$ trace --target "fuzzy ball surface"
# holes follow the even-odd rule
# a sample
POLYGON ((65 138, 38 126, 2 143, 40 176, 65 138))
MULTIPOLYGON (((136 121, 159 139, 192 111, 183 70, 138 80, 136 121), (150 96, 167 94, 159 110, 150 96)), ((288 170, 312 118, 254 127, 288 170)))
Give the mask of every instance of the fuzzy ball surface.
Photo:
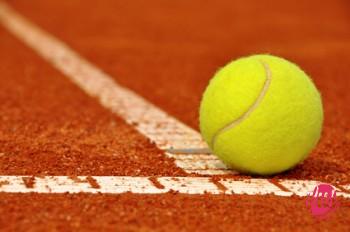
POLYGON ((214 154, 218 156, 226 165, 240 172, 253 174, 268 175, 286 171, 305 159, 316 145, 320 137, 323 121, 323 109, 320 94, 311 79, 295 64, 282 58, 270 55, 254 55, 233 61, 218 71, 208 85, 203 95, 200 107, 200 129, 202 135, 214 154))

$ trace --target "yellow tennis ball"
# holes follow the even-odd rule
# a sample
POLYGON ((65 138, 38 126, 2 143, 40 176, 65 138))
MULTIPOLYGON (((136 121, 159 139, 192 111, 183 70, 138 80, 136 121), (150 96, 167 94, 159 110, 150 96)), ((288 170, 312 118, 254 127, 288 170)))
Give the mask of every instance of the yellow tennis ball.
POLYGON ((254 55, 233 61, 218 71, 210 82, 204 93, 200 107, 200 128, 202 135, 214 154, 230 167, 244 173, 267 175, 281 172, 291 168, 306 158, 317 143, 320 137, 323 120, 323 111, 321 98, 319 93, 312 81, 298 66, 282 58, 269 55, 254 55))

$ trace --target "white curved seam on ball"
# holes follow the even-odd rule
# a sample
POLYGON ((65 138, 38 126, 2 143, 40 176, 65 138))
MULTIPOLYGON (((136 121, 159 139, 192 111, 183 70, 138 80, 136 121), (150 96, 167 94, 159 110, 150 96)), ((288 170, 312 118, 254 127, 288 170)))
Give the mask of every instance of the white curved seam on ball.
POLYGON ((263 66, 265 71, 266 77, 266 79, 262 89, 259 95, 255 101, 248 109, 248 110, 235 120, 226 125, 217 131, 214 135, 211 141, 211 146, 214 151, 214 146, 218 136, 223 133, 235 127, 236 126, 248 117, 249 117, 252 112, 257 108, 263 99, 266 94, 271 82, 272 78, 272 73, 270 68, 268 64, 260 59, 260 62, 263 66))

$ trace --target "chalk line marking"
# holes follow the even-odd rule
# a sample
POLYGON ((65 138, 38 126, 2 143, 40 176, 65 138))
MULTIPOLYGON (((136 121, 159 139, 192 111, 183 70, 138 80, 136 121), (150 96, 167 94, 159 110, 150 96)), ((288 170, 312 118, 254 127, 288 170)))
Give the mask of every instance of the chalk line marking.
POLYGON ((175 159, 176 165, 188 173, 193 173, 209 175, 222 174, 231 174, 236 172, 228 170, 226 166, 212 154, 171 154, 165 150, 172 149, 201 148, 206 149, 207 145, 202 139, 200 134, 169 115, 130 90, 121 86, 114 81, 112 77, 93 65, 56 38, 42 30, 18 14, 8 5, 0 0, 0 22, 11 32, 70 79, 88 94, 98 99, 102 105, 120 116, 128 123, 134 126, 141 133, 147 137, 156 144, 156 146, 163 150, 167 156, 175 159), (182 160, 185 155, 187 162, 182 160))
MULTIPOLYGON (((228 169, 223 163, 214 156, 205 152, 189 154, 186 152, 173 154, 166 151, 170 149, 179 150, 183 149, 194 148, 206 150, 207 146, 201 137, 199 133, 180 122, 133 92, 119 85, 107 74, 77 54, 65 44, 28 21, 14 11, 4 2, 0 1, 0 22, 11 32, 75 83, 89 95, 97 98, 103 106, 109 109, 117 114, 156 144, 169 157, 174 158, 177 165, 188 173, 193 173, 209 175, 236 173, 228 169)), ((63 176, 30 177, 26 176, 0 176, 0 192, 26 193, 30 192, 45 193, 76 193, 80 192, 91 193, 108 193, 115 194, 128 192, 144 194, 159 194, 171 191, 188 194, 246 194, 250 195, 265 194, 274 194, 280 196, 290 196, 294 194, 301 196, 306 196, 308 191, 318 182, 297 180, 293 181, 280 180, 279 184, 291 191, 285 191, 266 179, 256 179, 242 180, 222 179, 216 180, 220 183, 216 184, 209 177, 158 177, 157 181, 163 188, 158 187, 147 177, 92 176, 99 188, 94 187, 84 176, 76 177, 84 181, 78 181, 74 178, 63 176), (23 180, 27 178, 32 178, 33 186, 31 187, 23 180), (219 184, 225 189, 219 189, 219 184)), ((349 198, 350 194, 339 191, 338 195, 349 198)), ((344 190, 350 190, 350 185, 340 186, 344 190)))
MULTIPOLYGON (((189 154, 186 152, 173 154, 166 151, 170 149, 174 149, 179 151, 194 148, 206 150, 207 146, 202 139, 199 133, 180 122, 133 92, 119 85, 108 75, 81 57, 62 42, 42 30, 18 14, 5 3, 0 1, 0 22, 11 32, 59 70, 88 94, 99 99, 100 103, 123 118, 126 122, 136 127, 138 131, 155 143, 160 149, 164 150, 166 155, 175 159, 176 164, 187 172, 208 175, 236 173, 227 169, 225 165, 213 155, 205 152, 189 154)), ((147 177, 134 177, 100 176, 92 177, 100 188, 97 188, 87 181, 78 181, 66 176, 33 177, 33 187, 28 187, 24 181, 24 176, 0 176, 0 192, 26 193, 30 192, 45 193, 76 193, 80 192, 91 193, 108 193, 115 194, 128 192, 144 194, 159 194, 171 191, 188 194, 202 194, 206 193, 217 194, 246 194, 250 195, 265 194, 274 194, 280 196, 289 196, 293 194, 305 197, 310 189, 318 183, 313 181, 298 181, 280 180, 279 184, 291 191, 283 191, 277 186, 265 179, 236 180, 228 179, 219 179, 218 181, 226 190, 220 189, 209 177, 158 177, 157 181, 165 188, 159 188, 147 177)), ((350 194, 339 191, 338 195, 349 198, 350 194)), ((350 185, 339 186, 346 190, 350 190, 350 185)), ((87 177, 82 176, 77 178, 83 180, 87 177)))
MULTIPOLYGON (((219 188, 210 177, 154 177, 162 187, 157 186, 151 181, 151 177, 110 176, 94 176, 87 178, 86 176, 71 177, 67 176, 48 176, 42 177, 20 176, 0 176, 0 192, 5 193, 28 193, 32 192, 39 193, 92 193, 119 194, 128 192, 138 194, 161 194, 169 192, 176 192, 186 194, 221 194, 232 195, 236 194, 259 195, 273 194, 279 196, 283 196, 287 197, 294 194, 298 196, 307 196, 319 182, 314 181, 292 180, 279 180, 279 184, 283 185, 288 191, 284 191, 273 184, 266 179, 247 179, 243 180, 225 179, 219 179, 220 184, 226 188, 224 190, 219 188), (32 178, 33 185, 29 187, 25 183, 24 178, 32 178), (89 178, 96 182, 98 187, 88 181, 89 178)), ((336 195, 346 198, 350 198, 350 194, 344 193, 338 190, 336 195)), ((342 188, 349 188, 350 184, 342 188)))

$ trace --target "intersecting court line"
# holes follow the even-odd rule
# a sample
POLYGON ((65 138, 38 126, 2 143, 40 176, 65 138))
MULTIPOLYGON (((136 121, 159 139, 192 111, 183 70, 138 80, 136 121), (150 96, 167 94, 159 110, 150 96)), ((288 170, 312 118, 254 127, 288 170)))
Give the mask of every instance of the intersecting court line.
MULTIPOLYGON (((140 96, 115 82, 113 78, 86 60, 61 41, 41 29, 18 14, 5 3, 0 0, 0 23, 24 43, 56 68, 88 94, 98 99, 102 105, 120 116, 127 122, 152 141, 170 157, 174 158, 177 166, 187 172, 206 175, 231 174, 236 173, 227 168, 221 161, 211 154, 171 154, 165 151, 170 148, 177 149, 195 148, 202 149, 207 148, 199 133, 169 115, 154 105, 148 102, 140 96)), ((87 182, 76 182, 67 176, 32 177, 35 182, 34 186, 28 186, 24 180, 25 176, 0 176, 0 192, 31 192, 54 193, 66 192, 113 193, 131 192, 136 193, 163 193, 171 190, 189 194, 217 193, 234 194, 273 194, 281 196, 289 196, 293 194, 304 196, 313 189, 318 182, 310 180, 280 180, 278 185, 266 179, 254 179, 244 180, 220 179, 215 182, 209 177, 162 177, 156 178, 163 188, 156 185, 147 177, 133 177, 99 176, 93 177, 100 188, 95 188, 87 182)), ((340 186, 339 195, 349 198, 350 185, 340 186)))

